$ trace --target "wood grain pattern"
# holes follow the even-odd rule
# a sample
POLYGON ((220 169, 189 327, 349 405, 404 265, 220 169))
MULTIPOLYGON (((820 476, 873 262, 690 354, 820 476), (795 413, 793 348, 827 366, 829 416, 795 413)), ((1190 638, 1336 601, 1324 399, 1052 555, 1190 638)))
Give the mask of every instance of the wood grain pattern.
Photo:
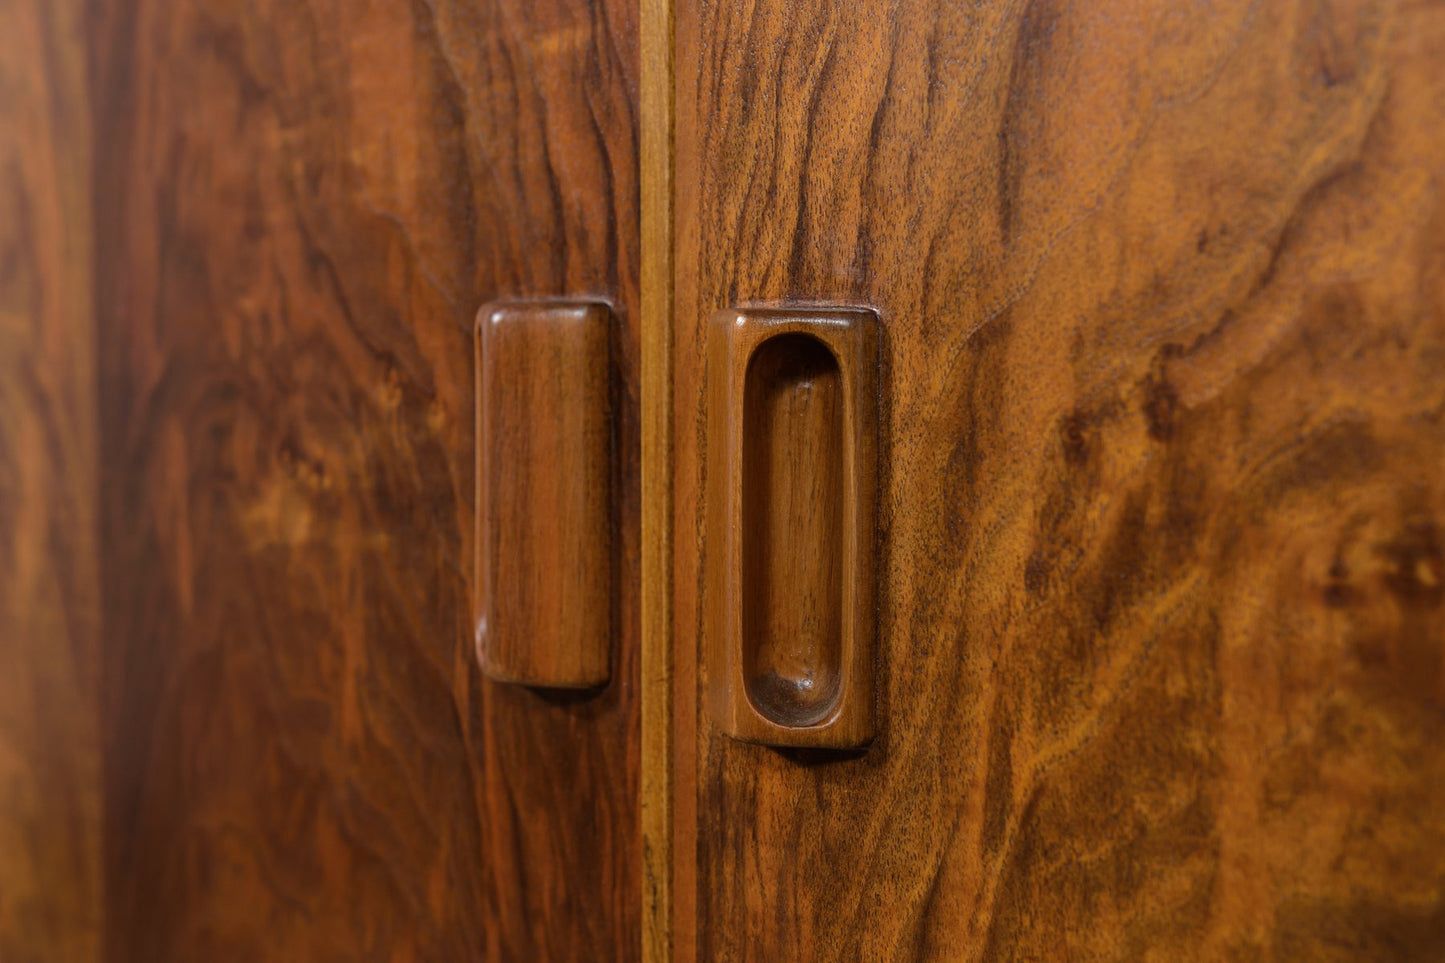
POLYGON ((479 311, 476 327, 477 417, 476 641, 482 671, 495 680, 541 687, 587 689, 606 684, 610 668, 613 577, 610 552, 612 463, 609 365, 610 309, 602 303, 539 301, 490 304, 479 311))
POLYGON ((642 848, 641 959, 646 963, 666 963, 673 958, 674 792, 673 603, 672 561, 673 543, 673 143, 673 0, 640 0, 640 237, 641 241, 639 334, 640 346, 641 467, 640 638, 640 827, 642 848))
POLYGON ((1437 959, 1445 933, 1445 377, 1445 7, 1411 0, 1225 0, 1216 4, 773 0, 743 5, 689 0, 678 7, 676 388, 677 936, 680 956, 709 960, 1100 959, 1437 959), (698 575, 715 546, 706 536, 705 329, 710 313, 740 300, 875 304, 885 330, 880 577, 880 739, 861 757, 807 756, 733 742, 697 713, 699 623, 714 587, 698 575))
MULTIPOLYGON (((583 297, 612 303, 617 451, 637 451, 636 10, 619 0, 389 3, 102 0, 93 9, 98 224, 106 628, 105 692, 109 949, 114 960, 626 960, 638 956, 636 584, 618 586, 611 685, 593 698, 555 697, 484 680, 476 666, 470 610, 473 538, 473 315, 494 298, 583 297)), ((618 459, 613 566, 633 571, 638 551, 636 459, 618 459)))
POLYGON ((0 961, 97 961, 102 943, 100 730, 98 697, 97 420, 91 279, 90 140, 82 4, 68 0, 0 0, 0 961))
POLYGON ((824 308, 800 310, 748 309, 718 311, 709 327, 708 476, 710 482, 707 542, 712 547, 704 577, 710 592, 703 646, 709 654, 708 681, 713 719, 730 736, 776 746, 852 749, 868 745, 875 732, 874 702, 876 594, 875 561, 878 342, 876 317, 868 309, 824 308))
POLYGON ((642 724, 639 795, 642 836, 642 963, 667 963, 673 956, 673 811, 673 763, 672 552, 672 327, 672 131, 673 127, 672 0, 639 0, 642 77, 639 104, 642 115, 639 150, 642 219, 639 228, 642 250, 639 326, 642 418, 642 546, 639 597, 643 615, 640 641, 642 724))

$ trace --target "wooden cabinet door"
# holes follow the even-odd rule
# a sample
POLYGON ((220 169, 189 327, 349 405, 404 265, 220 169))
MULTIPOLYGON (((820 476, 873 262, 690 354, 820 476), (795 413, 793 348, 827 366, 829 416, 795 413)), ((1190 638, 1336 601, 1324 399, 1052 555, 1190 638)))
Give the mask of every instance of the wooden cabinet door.
POLYGON ((769 0, 740 4, 680 0, 675 13, 674 614, 675 708, 672 936, 678 960, 1437 959, 1445 942, 1445 313, 1445 9, 1419 2, 1124 3, 769 0), (724 736, 709 703, 709 607, 720 603, 705 562, 726 547, 708 535, 707 500, 728 440, 709 429, 708 323, 718 309, 807 304, 872 307, 881 319, 876 740, 861 753, 779 749, 724 736))
POLYGON ((1445 84, 1445 10, 1419 0, 1223 0, 1215 4, 877 0, 439 0, 423 3, 14 0, 0 3, 0 350, 0 957, 129 960, 574 960, 1437 959, 1445 942, 1445 84), (487 680, 474 653, 475 311, 486 302, 557 298, 607 304, 609 372, 545 397, 609 395, 612 462, 605 538, 612 654, 606 687, 567 694, 487 680), (827 699, 756 725, 753 665, 802 688, 823 650, 848 722, 823 739, 827 699), (771 649, 752 653, 742 607, 766 597, 771 649), (760 531, 786 565, 730 568, 760 531), (750 324, 786 332, 754 369, 750 324))
POLYGON ((612 566, 636 570, 637 415, 637 9, 625 0, 386 3, 114 0, 95 4, 85 23, 95 135, 104 589, 105 945, 114 960, 631 960, 639 953, 637 583, 615 578, 611 682, 604 690, 566 696, 483 679, 474 654, 471 603, 474 493, 473 318, 481 304, 503 298, 593 298, 611 303, 616 467, 612 566))

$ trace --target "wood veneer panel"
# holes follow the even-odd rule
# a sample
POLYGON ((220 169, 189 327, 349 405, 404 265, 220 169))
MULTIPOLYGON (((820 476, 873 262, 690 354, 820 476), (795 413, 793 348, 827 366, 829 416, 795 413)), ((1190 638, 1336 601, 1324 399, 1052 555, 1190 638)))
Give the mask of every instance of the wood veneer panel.
POLYGON ((71 0, 6 0, 0 3, 0 961, 96 961, 102 944, 100 727, 98 691, 97 420, 91 274, 90 139, 82 5, 71 0))
MULTIPOLYGON (((560 960, 635 959, 639 949, 636 581, 618 579, 610 685, 584 697, 559 697, 484 680, 476 664, 471 613, 474 477, 473 316, 495 298, 596 297, 614 306, 612 355, 617 452, 637 452, 636 11, 620 0, 394 3, 107 0, 94 7, 98 180, 105 520, 109 943, 117 960, 560 960)), ((613 569, 635 572, 638 551, 636 458, 620 458, 614 479, 613 569)))
POLYGON ((1445 807, 1445 381, 1445 9, 1417 2, 986 3, 765 0, 747 5, 686 1, 677 8, 676 620, 678 955, 710 960, 1285 958, 1431 959, 1445 941, 1445 807), (880 494, 880 738, 860 757, 786 753, 727 739, 697 707, 699 625, 715 585, 698 577, 708 555, 704 353, 709 315, 733 303, 871 303, 882 315, 884 384, 880 494))

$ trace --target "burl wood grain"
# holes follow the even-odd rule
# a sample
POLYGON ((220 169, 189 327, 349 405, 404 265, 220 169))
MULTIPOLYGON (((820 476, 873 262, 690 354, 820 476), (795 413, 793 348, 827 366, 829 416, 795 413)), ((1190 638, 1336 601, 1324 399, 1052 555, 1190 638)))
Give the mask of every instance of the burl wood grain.
POLYGON ((1445 7, 1419 2, 985 3, 765 0, 749 5, 686 1, 678 9, 677 573, 678 789, 676 932, 680 956, 710 960, 1097 959, 1438 959, 1445 942, 1445 181, 1445 7), (704 346, 710 313, 740 300, 867 302, 882 314, 885 394, 880 491, 880 739, 861 757, 798 756, 726 739, 696 707, 698 622, 715 586, 697 579, 705 542, 704 346))
POLYGON ((91 278, 90 143, 82 5, 68 0, 0 0, 0 961, 96 961, 102 944, 100 724, 98 699, 97 420, 91 278))
POLYGON ((541 301, 498 303, 481 308, 476 321, 477 413, 476 643, 482 671, 495 680, 542 687, 584 689, 606 684, 610 668, 612 611, 611 528, 610 309, 602 303, 541 301))
MULTIPOLYGON (((93 10, 103 445, 108 944, 115 960, 629 960, 638 954, 636 587, 619 582, 610 686, 575 700, 484 681, 476 665, 471 617, 474 475, 473 315, 490 299, 565 296, 606 299, 616 311, 612 346, 618 451, 637 451, 635 307, 637 298, 636 12, 617 0, 391 3, 106 0, 93 10)), ((613 566, 636 569, 636 462, 618 460, 613 566)))
POLYGON ((708 330, 708 440, 710 444, 706 583, 710 593, 705 619, 711 713, 719 729, 734 737, 776 746, 847 749, 865 746, 874 735, 876 587, 875 566, 878 341, 876 317, 866 309, 822 308, 800 310, 732 309, 716 312, 708 330))

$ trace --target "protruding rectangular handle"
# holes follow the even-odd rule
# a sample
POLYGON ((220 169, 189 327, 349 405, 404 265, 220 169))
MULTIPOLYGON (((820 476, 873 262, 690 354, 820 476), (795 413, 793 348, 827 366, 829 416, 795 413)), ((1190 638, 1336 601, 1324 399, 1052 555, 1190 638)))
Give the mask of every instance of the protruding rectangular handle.
POLYGON ((585 302, 506 302, 489 305, 478 314, 475 337, 477 381, 476 639, 481 667, 493 679, 541 687, 588 688, 603 685, 609 678, 611 611, 611 528, 610 311, 605 304, 585 302))
POLYGON ((710 699, 717 724, 735 738, 779 746, 853 748, 867 745, 874 736, 875 534, 878 344, 876 315, 867 309, 746 309, 716 314, 710 329, 707 502, 707 635, 710 699))

